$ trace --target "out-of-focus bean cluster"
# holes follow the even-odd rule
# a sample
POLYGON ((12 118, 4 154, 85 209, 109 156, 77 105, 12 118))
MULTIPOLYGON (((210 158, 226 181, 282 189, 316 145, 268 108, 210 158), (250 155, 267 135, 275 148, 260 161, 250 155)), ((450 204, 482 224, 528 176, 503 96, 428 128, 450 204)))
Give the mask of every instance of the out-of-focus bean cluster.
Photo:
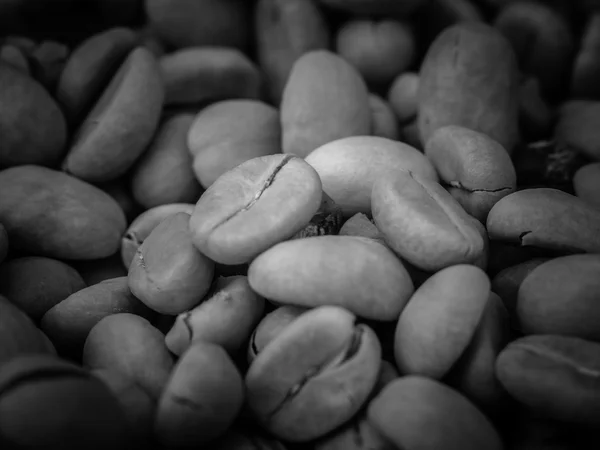
POLYGON ((600 447, 600 23, 600 0, 0 0, 0 449, 164 449, 197 448, 233 450, 586 450, 600 447))

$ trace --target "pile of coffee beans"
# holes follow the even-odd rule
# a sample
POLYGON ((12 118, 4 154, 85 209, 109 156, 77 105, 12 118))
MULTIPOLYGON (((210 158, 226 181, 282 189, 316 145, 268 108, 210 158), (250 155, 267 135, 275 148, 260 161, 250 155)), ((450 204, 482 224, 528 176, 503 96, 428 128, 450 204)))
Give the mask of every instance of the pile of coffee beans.
POLYGON ((600 448, 600 27, 600 1, 577 0, 0 0, 0 449, 403 450, 571 450, 600 448))

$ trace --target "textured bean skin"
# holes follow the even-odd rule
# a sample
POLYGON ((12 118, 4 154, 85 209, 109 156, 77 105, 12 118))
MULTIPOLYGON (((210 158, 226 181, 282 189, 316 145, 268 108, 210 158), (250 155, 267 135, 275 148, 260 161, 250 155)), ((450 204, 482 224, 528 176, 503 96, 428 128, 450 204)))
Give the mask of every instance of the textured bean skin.
POLYGON ((247 44, 249 33, 249 26, 245 17, 248 13, 246 4, 232 0, 146 0, 144 4, 149 21, 162 40, 176 48, 200 46, 220 45, 244 48, 247 44))
POLYGON ((204 254, 216 262, 227 264, 239 264, 248 262, 260 253, 280 241, 290 237, 304 227, 314 215, 320 206, 322 198, 322 189, 321 182, 315 170, 301 159, 292 155, 273 155, 251 159, 231 170, 210 186, 197 203, 190 221, 190 228, 195 246, 204 254))
POLYGON ((54 259, 41 257, 25 257, 13 259, 0 267, 0 294, 5 296, 26 313, 36 322, 51 308, 72 294, 86 287, 86 283, 74 268, 60 261, 54 259))
POLYGON ((160 68, 165 90, 165 104, 172 105, 200 104, 217 100, 244 98, 258 98, 261 81, 261 75, 254 63, 243 53, 235 49, 227 47, 188 47, 162 56, 159 61, 160 68))
POLYGON ((437 128, 447 125, 460 125, 486 134, 498 142, 511 153, 518 139, 518 84, 516 60, 509 43, 499 32, 487 25, 479 23, 462 23, 448 28, 439 34, 429 49, 420 70, 418 123, 422 141, 426 142, 437 128))
POLYGON ((103 318, 91 330, 85 342, 82 360, 84 367, 92 369, 115 369, 133 379, 155 400, 159 398, 168 380, 174 364, 173 357, 164 343, 164 335, 145 319, 139 316, 127 313, 119 313, 103 318))
POLYGON ((184 212, 188 214, 192 213, 195 205, 192 203, 171 203, 148 209, 135 218, 129 225, 121 240, 121 259, 124 266, 128 269, 139 247, 155 228, 164 220, 170 216, 180 212, 184 212))
POLYGON ((217 345, 198 341, 191 345, 174 368, 159 401, 154 427, 155 432, 160 442, 172 448, 188 447, 192 445, 198 445, 211 441, 223 434, 232 424, 243 404, 244 394, 242 377, 223 348, 217 345))
POLYGON ((187 136, 194 119, 192 114, 181 114, 164 121, 159 128, 152 143, 135 165, 131 178, 131 189, 132 195, 136 202, 147 209, 166 204, 179 203, 196 203, 203 190, 191 167, 193 161, 187 145, 187 136))
POLYGON ((346 23, 338 32, 336 40, 336 51, 358 69, 365 80, 369 85, 387 85, 398 75, 411 66, 416 53, 416 45, 414 33, 406 23, 392 20, 377 21, 355 20, 346 23))
POLYGON ((354 67, 334 53, 324 50, 316 50, 305 54, 295 62, 283 93, 281 108, 282 142, 283 152, 304 158, 317 148, 331 141, 351 136, 369 135, 371 125, 371 120, 368 105, 368 91, 364 81, 354 67))
POLYGON ((62 113, 55 101, 39 83, 8 64, 0 63, 0 132, 3 137, 0 143, 0 169, 26 164, 32 164, 55 167, 64 155, 67 136, 66 122, 62 113))
POLYGON ((14 358, 21 355, 55 355, 56 351, 46 336, 39 330, 28 316, 4 297, 0 296, 0 334, 3 344, 0 348, 0 366, 14 358))
POLYGON ((444 182, 449 185, 448 190, 458 201, 468 213, 484 223, 490 210, 498 201, 516 190, 517 178, 515 169, 510 157, 504 148, 494 140, 481 133, 458 126, 448 126, 437 129, 425 145, 425 154, 433 163, 444 182))
POLYGON ((61 172, 40 166, 24 165, 0 172, 0 219, 8 233, 12 248, 33 252, 39 256, 79 260, 87 260, 108 257, 117 251, 120 238, 126 227, 126 220, 123 212, 114 199, 96 187, 61 172))
POLYGON ((430 180, 438 181, 438 176, 432 164, 423 154, 413 147, 404 143, 376 136, 354 136, 332 141, 316 149, 304 159, 316 170, 322 182, 323 188, 342 209, 344 217, 348 218, 357 213, 369 214, 372 208, 371 201, 372 192, 375 181, 387 174, 396 176, 404 171, 410 171, 430 180))
POLYGON ((600 342, 600 331, 597 324, 600 319, 600 307, 597 300, 600 295, 600 283, 597 275, 600 270, 600 254, 580 254, 555 258, 538 266, 528 274, 519 287, 516 310, 520 328, 526 334, 558 334, 568 336, 574 336, 600 342))
POLYGON ((195 341, 211 342, 221 346, 231 355, 236 354, 249 339, 254 329, 262 317, 265 307, 265 301, 251 289, 246 276, 235 276, 231 277, 218 277, 211 288, 211 293, 204 298, 198 306, 179 315, 165 338, 165 343, 174 354, 180 355, 195 341))
POLYGON ((515 2, 502 10, 495 20, 494 26, 498 28, 507 38, 511 42, 523 71, 536 76, 540 81, 544 91, 551 95, 556 96, 557 91, 565 87, 568 75, 567 71, 575 50, 575 44, 573 35, 563 17, 549 6, 532 2, 515 2), (532 41, 536 47, 532 48, 532 41))
POLYGON ((48 336, 61 353, 80 357, 86 339, 93 327, 103 318, 116 313, 132 313, 148 319, 152 319, 153 313, 129 291, 126 277, 118 277, 82 289, 66 298, 47 311, 41 319, 40 327, 48 336))
POLYGON ((96 34, 80 44, 70 55, 58 81, 56 96, 64 110, 71 123, 78 125, 82 115, 90 111, 95 99, 109 82, 112 77, 129 52, 136 46, 136 34, 127 28, 113 28, 102 33, 96 34))
POLYGON ((385 436, 399 448, 434 450, 442 448, 451 450, 468 449, 490 449, 501 450, 503 446, 500 437, 489 421, 478 409, 459 393, 434 380, 418 376, 404 376, 387 385, 369 405, 367 414, 370 422, 385 436))
POLYGON ((388 173, 375 181, 371 196, 372 212, 375 223, 384 235, 387 244, 401 257, 422 270, 435 271, 456 264, 474 264, 484 268, 487 263, 487 237, 483 226, 474 218, 465 212, 462 207, 441 185, 411 172, 402 171, 397 174, 388 173))
POLYGON ((555 189, 545 188, 537 188, 518 191, 507 196, 494 205, 487 218, 487 228, 490 238, 515 243, 524 246, 535 246, 554 250, 574 252, 587 252, 594 253, 600 251, 600 212, 577 197, 555 189))
POLYGON ((252 363, 245 378, 248 405, 256 419, 276 436, 294 442, 308 441, 324 435, 352 417, 366 400, 377 380, 381 358, 381 349, 379 341, 373 331, 365 325, 354 325, 354 315, 342 308, 327 306, 308 311, 296 319, 268 344, 252 363))
POLYGON ((79 129, 72 145, 62 164, 63 171, 93 183, 111 181, 126 173, 141 155, 149 144, 158 125, 160 114, 164 99, 164 89, 158 65, 153 55, 146 48, 139 47, 130 52, 79 129))
POLYGON ((117 400, 102 382, 77 365, 51 356, 19 356, 3 366, 0 375, 0 423, 2 423, 2 438, 3 448, 80 448, 101 449, 105 448, 126 449, 132 443, 123 412, 117 400))
POLYGON ((0 450, 93 448, 180 450, 600 450, 600 82, 600 0, 0 0, 0 450))
POLYGON ((313 307, 325 305, 336 305, 346 308, 361 317, 385 321, 396 320, 414 290, 413 284, 408 273, 403 265, 387 247, 372 239, 352 236, 320 236, 297 240, 283 242, 271 248, 254 259, 250 265, 248 275, 250 286, 258 293, 279 303, 307 307, 313 307))
POLYGON ((573 179, 574 189, 577 196, 591 205, 600 209, 600 162, 599 162, 586 165, 579 169, 575 174, 573 179))
POLYGON ((331 40, 330 31, 316 0, 258 0, 255 9, 254 19, 258 59, 267 79, 269 97, 275 104, 279 104, 290 73, 296 60, 307 52, 319 49, 329 49, 331 40))
POLYGON ((599 420, 600 396, 597 387, 600 362, 600 344, 573 337, 554 335, 533 335, 518 339, 510 343, 501 353, 496 362, 497 377, 510 394, 524 404, 538 412, 543 412, 546 417, 568 422, 597 425, 599 420))
POLYGON ((439 271, 424 282, 411 298, 399 318, 395 333, 394 349, 396 364, 402 373, 421 375, 436 379, 442 378, 459 358, 469 344, 475 333, 485 310, 490 291, 490 281, 483 271, 473 266, 465 265, 456 265, 439 271))
POLYGON ((128 277, 129 288, 133 294, 149 307, 162 314, 179 314, 195 306, 209 290, 213 279, 214 271, 214 262, 204 255, 194 246, 189 228, 190 215, 184 212, 179 212, 167 218, 155 228, 139 247, 129 268, 128 277))
POLYGON ((600 160, 600 151, 598 145, 600 138, 600 131, 596 125, 596 119, 600 110, 600 101, 596 100, 580 99, 574 99, 564 103, 559 110, 558 121, 554 130, 554 138, 558 141, 566 145, 575 149, 594 161, 600 160))
POLYGON ((218 102, 202 110, 195 118, 188 133, 187 140, 189 151, 193 157, 193 171, 203 187, 207 188, 226 172, 251 159, 262 156, 281 153, 281 129, 278 110, 258 100, 241 100, 237 99, 218 102))

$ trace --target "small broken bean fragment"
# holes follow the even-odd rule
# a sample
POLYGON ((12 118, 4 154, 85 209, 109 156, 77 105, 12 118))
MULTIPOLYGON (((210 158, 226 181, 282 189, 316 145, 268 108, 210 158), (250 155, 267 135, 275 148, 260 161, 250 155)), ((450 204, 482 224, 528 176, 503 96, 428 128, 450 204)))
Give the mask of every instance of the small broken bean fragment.
POLYGON ((562 190, 568 193, 573 193, 573 187, 574 175, 578 169, 588 162, 588 158, 575 148, 556 140, 532 142, 516 151, 513 161, 517 176, 517 184, 519 188, 540 187, 548 187, 562 190))
POLYGON ((291 239, 300 239, 308 237, 328 235, 336 235, 338 234, 343 222, 341 208, 323 191, 321 205, 318 210, 308 224, 301 230, 296 233, 291 239))
POLYGON ((377 227, 372 220, 362 213, 358 213, 345 221, 339 233, 340 236, 356 236, 369 238, 379 240, 380 242, 385 244, 385 237, 377 227))

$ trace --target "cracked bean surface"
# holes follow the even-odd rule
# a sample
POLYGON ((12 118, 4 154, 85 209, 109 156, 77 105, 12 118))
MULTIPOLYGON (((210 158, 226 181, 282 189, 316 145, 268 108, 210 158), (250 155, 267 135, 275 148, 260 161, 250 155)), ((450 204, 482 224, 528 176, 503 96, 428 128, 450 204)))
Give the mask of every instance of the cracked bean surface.
POLYGON ((348 420, 359 410, 374 387, 377 379, 381 362, 381 348, 375 333, 365 325, 356 325, 354 315, 345 309, 326 305, 304 313, 288 326, 262 350, 250 366, 245 379, 248 406, 261 425, 278 437, 293 442, 303 442, 322 436, 348 420))
POLYGON ((403 172, 393 175, 389 174, 378 179, 374 184, 371 199, 373 216, 376 226, 384 234, 386 243, 401 257, 422 270, 436 271, 452 265, 464 263, 485 267, 487 263, 487 237, 483 225, 467 213, 459 203, 440 185, 410 172, 403 172))
POLYGON ((190 228, 195 246, 203 253, 218 263, 227 264, 240 264, 248 262, 262 252, 279 242, 289 238, 308 224, 321 205, 322 195, 322 186, 318 175, 314 169, 297 156, 280 154, 255 158, 240 165, 222 176, 206 190, 197 203, 190 221, 190 228))
POLYGON ((597 387, 600 376, 600 344, 576 337, 546 334, 523 337, 515 340, 503 349, 496 362, 496 374, 503 386, 513 397, 536 412, 543 412, 546 417, 562 421, 594 425, 600 424, 600 392, 597 387))
POLYGON ((513 163, 507 151, 498 143, 484 134, 459 126, 446 126, 436 130, 425 144, 425 155, 429 158, 439 174, 442 181, 448 185, 448 190, 467 212, 484 224, 490 210, 497 201, 516 190, 517 177, 513 163))
POLYGON ((179 315, 170 331, 166 334, 165 341, 167 346, 175 355, 180 355, 194 342, 200 340, 220 345, 231 354, 235 354, 248 339, 264 313, 265 305, 264 299, 252 291, 245 276, 233 276, 231 277, 220 277, 216 279, 208 295, 195 307, 179 315))
POLYGON ((198 304, 202 298, 210 289, 214 273, 214 262, 205 256, 193 245, 189 225, 190 215, 184 212, 180 212, 168 217, 157 226, 137 250, 136 255, 129 268, 128 281, 131 292, 149 307, 162 314, 178 314, 198 304))
POLYGON ((135 218, 131 223, 123 236, 121 240, 121 258, 125 267, 128 269, 138 249, 144 241, 159 224, 168 217, 179 212, 184 212, 191 215, 195 205, 186 203, 172 203, 158 206, 148 209, 135 218))
POLYGON ((525 246, 541 247, 545 249, 579 253, 595 253, 600 252, 600 212, 577 197, 556 189, 546 188, 536 188, 518 191, 507 196, 494 205, 487 218, 487 228, 490 239, 510 242, 525 246))

